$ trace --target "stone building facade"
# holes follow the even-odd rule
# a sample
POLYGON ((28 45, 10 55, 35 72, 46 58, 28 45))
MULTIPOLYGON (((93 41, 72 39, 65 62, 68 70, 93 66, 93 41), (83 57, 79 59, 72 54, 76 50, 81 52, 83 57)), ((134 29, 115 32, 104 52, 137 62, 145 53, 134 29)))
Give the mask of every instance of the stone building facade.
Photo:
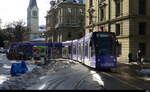
POLYGON ((1 28, 2 21, 0 17, 0 19, 0 30, 1 28))
POLYGON ((83 36, 85 31, 84 28, 85 18, 85 5, 81 2, 76 2, 73 0, 58 0, 56 1, 51 1, 51 7, 47 14, 46 19, 46 28, 47 32, 46 33, 45 32, 47 41, 52 42, 59 42, 71 40, 77 39, 81 38, 82 34, 83 36))
POLYGON ((149 3, 150 5, 150 0, 87 0, 86 3, 86 9, 85 7, 86 13, 86 34, 90 32, 99 31, 102 26, 106 31, 115 32, 119 42, 118 59, 118 60, 123 61, 127 61, 129 52, 130 52, 133 54, 133 58, 136 59, 136 54, 139 49, 141 49, 143 52, 145 60, 146 59, 150 59, 150 43, 148 39, 150 39, 150 26, 147 25, 150 25, 150 8, 149 3))

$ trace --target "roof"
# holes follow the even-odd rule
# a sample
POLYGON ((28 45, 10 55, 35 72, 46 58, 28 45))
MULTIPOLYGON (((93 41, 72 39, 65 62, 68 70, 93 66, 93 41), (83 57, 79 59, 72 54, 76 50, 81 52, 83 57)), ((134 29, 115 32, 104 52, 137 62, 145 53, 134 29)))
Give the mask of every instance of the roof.
POLYGON ((29 7, 30 8, 34 8, 32 7, 37 6, 37 4, 36 0, 30 0, 29 7))

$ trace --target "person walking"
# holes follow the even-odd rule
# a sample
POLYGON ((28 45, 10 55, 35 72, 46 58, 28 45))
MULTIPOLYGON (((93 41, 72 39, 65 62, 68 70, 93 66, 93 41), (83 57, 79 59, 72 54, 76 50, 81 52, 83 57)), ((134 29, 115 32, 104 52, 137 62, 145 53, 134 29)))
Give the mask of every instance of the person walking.
POLYGON ((137 62, 138 64, 142 64, 142 60, 143 54, 141 50, 138 50, 137 55, 137 62))
POLYGON ((133 62, 132 55, 131 51, 128 55, 129 63, 133 62))

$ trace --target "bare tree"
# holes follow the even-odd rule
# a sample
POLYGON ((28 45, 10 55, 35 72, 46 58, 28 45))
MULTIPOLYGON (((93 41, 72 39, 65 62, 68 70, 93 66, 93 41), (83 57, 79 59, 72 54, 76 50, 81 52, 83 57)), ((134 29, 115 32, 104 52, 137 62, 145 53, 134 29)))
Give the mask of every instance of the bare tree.
POLYGON ((29 28, 28 29, 25 25, 25 22, 21 20, 17 21, 13 21, 12 23, 9 23, 5 25, 5 29, 2 31, 6 34, 4 35, 7 35, 8 38, 6 39, 9 40, 11 42, 22 42, 28 40, 28 36, 30 31, 29 28))

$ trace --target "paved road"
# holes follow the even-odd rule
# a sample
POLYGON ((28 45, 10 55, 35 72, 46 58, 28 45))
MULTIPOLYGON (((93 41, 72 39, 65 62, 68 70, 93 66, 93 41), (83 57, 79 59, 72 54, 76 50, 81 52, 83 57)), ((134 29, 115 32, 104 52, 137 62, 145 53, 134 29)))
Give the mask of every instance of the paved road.
MULTIPOLYGON (((48 66, 46 65, 47 68, 42 67, 45 70, 41 70, 45 73, 43 75, 41 71, 41 75, 37 76, 36 79, 33 79, 33 84, 28 86, 28 87, 24 89, 29 90, 103 90, 101 89, 110 90, 140 90, 144 87, 138 86, 136 86, 136 82, 138 84, 142 83, 138 81, 138 82, 136 81, 125 76, 124 75, 125 80, 122 79, 120 75, 120 77, 114 76, 116 75, 108 72, 98 71, 96 71, 87 67, 86 67, 83 65, 74 61, 64 59, 60 59, 58 60, 52 60, 48 66), (132 83, 130 82, 134 82, 134 84, 132 83), (43 71, 47 70, 46 71, 46 72, 43 71)), ((9 76, 10 67, 7 66, 7 67, 2 68, 0 72, 1 74, 9 76), (3 69, 5 69, 5 72, 4 71, 3 69), (8 71, 6 71, 7 68, 8 71)), ((2 54, 1 56, 1 63, 4 62, 6 62, 2 65, 5 66, 5 63, 10 66, 13 61, 9 62, 2 54)), ((149 87, 148 84, 147 84, 144 82, 145 87, 149 87)), ((26 79, 25 78, 26 82, 31 82, 26 79)), ((35 73, 31 74, 34 75, 34 74, 35 73)), ((17 84, 15 84, 16 86, 17 86, 17 84)), ((40 69, 42 69, 41 67, 40 69)), ((38 69, 37 71, 39 71, 38 69)), ((18 87, 19 85, 18 83, 18 87)), ((17 77, 16 78, 17 80, 17 77)))
MULTIPOLYGON (((70 63, 67 67, 62 69, 58 69, 57 72, 53 73, 49 73, 46 75, 39 78, 39 83, 28 88, 26 89, 34 90, 38 89, 39 90, 103 90, 101 89, 110 90, 140 90, 142 89, 130 84, 126 81, 124 81, 112 76, 108 73, 104 72, 97 72, 84 66, 79 63, 76 63, 73 61, 70 62, 66 60, 63 60, 63 62, 67 62, 70 63), (103 86, 104 88, 101 87, 103 86)), ((57 61, 57 62, 61 62, 59 61, 57 61)), ((62 59, 61 61, 62 62, 62 59)))
MULTIPOLYGON (((58 70, 56 71, 58 72, 53 73, 49 73, 45 76, 40 77, 39 79, 39 83, 28 88, 28 89, 32 90, 36 89, 41 90, 45 89, 48 90, 77 90, 81 89, 88 90, 101 90, 103 85, 103 83, 100 77, 98 78, 100 79, 97 79, 93 76, 97 73, 91 72, 90 71, 90 70, 82 65, 78 63, 76 63, 72 61, 71 62, 65 61, 61 61, 62 62, 64 62, 73 63, 71 64, 65 68, 58 70)), ((61 62, 60 61, 59 61, 56 62, 61 62)), ((62 66, 64 66, 63 64, 62 66)))

